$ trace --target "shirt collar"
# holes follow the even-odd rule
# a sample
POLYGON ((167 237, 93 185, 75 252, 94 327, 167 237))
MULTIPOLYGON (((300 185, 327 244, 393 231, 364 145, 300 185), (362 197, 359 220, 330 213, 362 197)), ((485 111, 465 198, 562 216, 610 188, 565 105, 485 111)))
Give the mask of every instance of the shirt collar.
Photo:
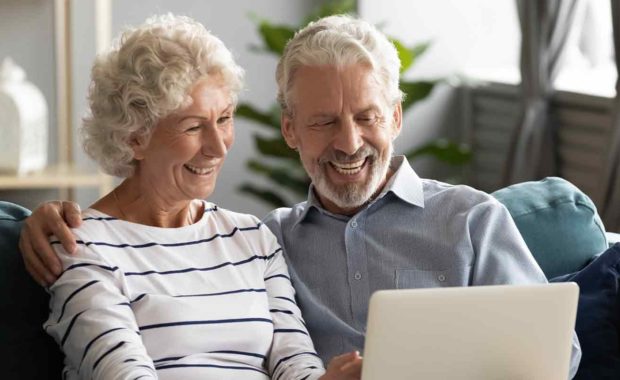
MULTIPOLYGON (((394 173, 376 199, 384 197, 387 193, 391 192, 402 200, 412 205, 424 208, 424 198, 422 182, 419 177, 411 167, 405 156, 394 156, 389 164, 394 173)), ((309 188, 307 202, 303 205, 303 209, 294 223, 293 227, 305 219, 311 208, 315 208, 320 212, 337 217, 340 216, 331 213, 323 208, 314 191, 314 186, 311 184, 309 188)))
POLYGON ((395 172, 377 198, 378 199, 384 196, 389 192, 391 192, 402 200, 412 205, 424 208, 424 198, 422 181, 411 167, 406 157, 401 155, 392 158, 390 166, 395 172))

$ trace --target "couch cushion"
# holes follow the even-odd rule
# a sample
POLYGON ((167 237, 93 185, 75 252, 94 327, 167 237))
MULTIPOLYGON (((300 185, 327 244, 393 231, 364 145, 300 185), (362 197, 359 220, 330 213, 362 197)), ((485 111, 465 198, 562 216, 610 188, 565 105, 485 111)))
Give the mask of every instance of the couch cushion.
POLYGON ((576 324, 576 330, 582 349, 582 357, 579 369, 574 379, 584 380, 613 379, 620 379, 620 242, 610 248, 579 272, 552 279, 552 281, 574 281, 580 286, 580 293, 576 324))
POLYGON ((564 179, 550 176, 544 180, 520 183, 497 191, 491 194, 507 207, 531 252, 548 278, 574 272, 582 268, 597 254, 608 248, 604 228, 595 206, 588 196, 564 179))
POLYGON ((17 246, 22 220, 30 214, 29 210, 7 202, 0 202, 0 296, 2 300, 0 308, 0 340, 2 368, 2 378, 11 379, 60 379, 62 367, 62 355, 55 342, 42 330, 42 323, 47 319, 48 311, 48 297, 45 291, 27 274, 17 246))

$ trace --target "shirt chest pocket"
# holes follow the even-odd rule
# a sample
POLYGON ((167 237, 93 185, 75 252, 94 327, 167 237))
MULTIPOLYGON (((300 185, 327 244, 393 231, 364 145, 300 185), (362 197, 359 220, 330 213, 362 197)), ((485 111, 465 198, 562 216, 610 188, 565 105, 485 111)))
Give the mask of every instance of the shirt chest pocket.
POLYGON ((471 266, 456 268, 445 270, 430 270, 408 269, 396 269, 395 274, 395 288, 400 289, 425 288, 447 287, 456 286, 468 286, 470 276, 471 266))

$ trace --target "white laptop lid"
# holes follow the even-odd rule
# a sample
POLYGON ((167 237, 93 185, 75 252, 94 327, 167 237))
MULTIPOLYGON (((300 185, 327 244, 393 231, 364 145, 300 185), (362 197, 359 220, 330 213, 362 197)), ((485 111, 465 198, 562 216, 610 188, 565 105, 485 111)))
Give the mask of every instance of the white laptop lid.
POLYGON ((378 291, 371 296, 365 345, 362 380, 438 379, 481 380, 487 379, 564 380, 568 378, 572 336, 574 328, 579 289, 575 283, 518 286, 490 286, 378 291))

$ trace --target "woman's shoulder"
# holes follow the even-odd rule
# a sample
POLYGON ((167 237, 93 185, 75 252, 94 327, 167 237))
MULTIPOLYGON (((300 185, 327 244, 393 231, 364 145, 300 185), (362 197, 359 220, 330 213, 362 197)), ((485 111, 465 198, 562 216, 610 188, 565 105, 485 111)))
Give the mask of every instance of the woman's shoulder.
POLYGON ((91 208, 89 208, 82 211, 82 222, 80 226, 72 230, 76 236, 89 237, 93 237, 102 235, 106 233, 106 231, 114 230, 118 231, 123 229, 118 228, 122 220, 113 216, 104 213, 98 210, 91 208))

